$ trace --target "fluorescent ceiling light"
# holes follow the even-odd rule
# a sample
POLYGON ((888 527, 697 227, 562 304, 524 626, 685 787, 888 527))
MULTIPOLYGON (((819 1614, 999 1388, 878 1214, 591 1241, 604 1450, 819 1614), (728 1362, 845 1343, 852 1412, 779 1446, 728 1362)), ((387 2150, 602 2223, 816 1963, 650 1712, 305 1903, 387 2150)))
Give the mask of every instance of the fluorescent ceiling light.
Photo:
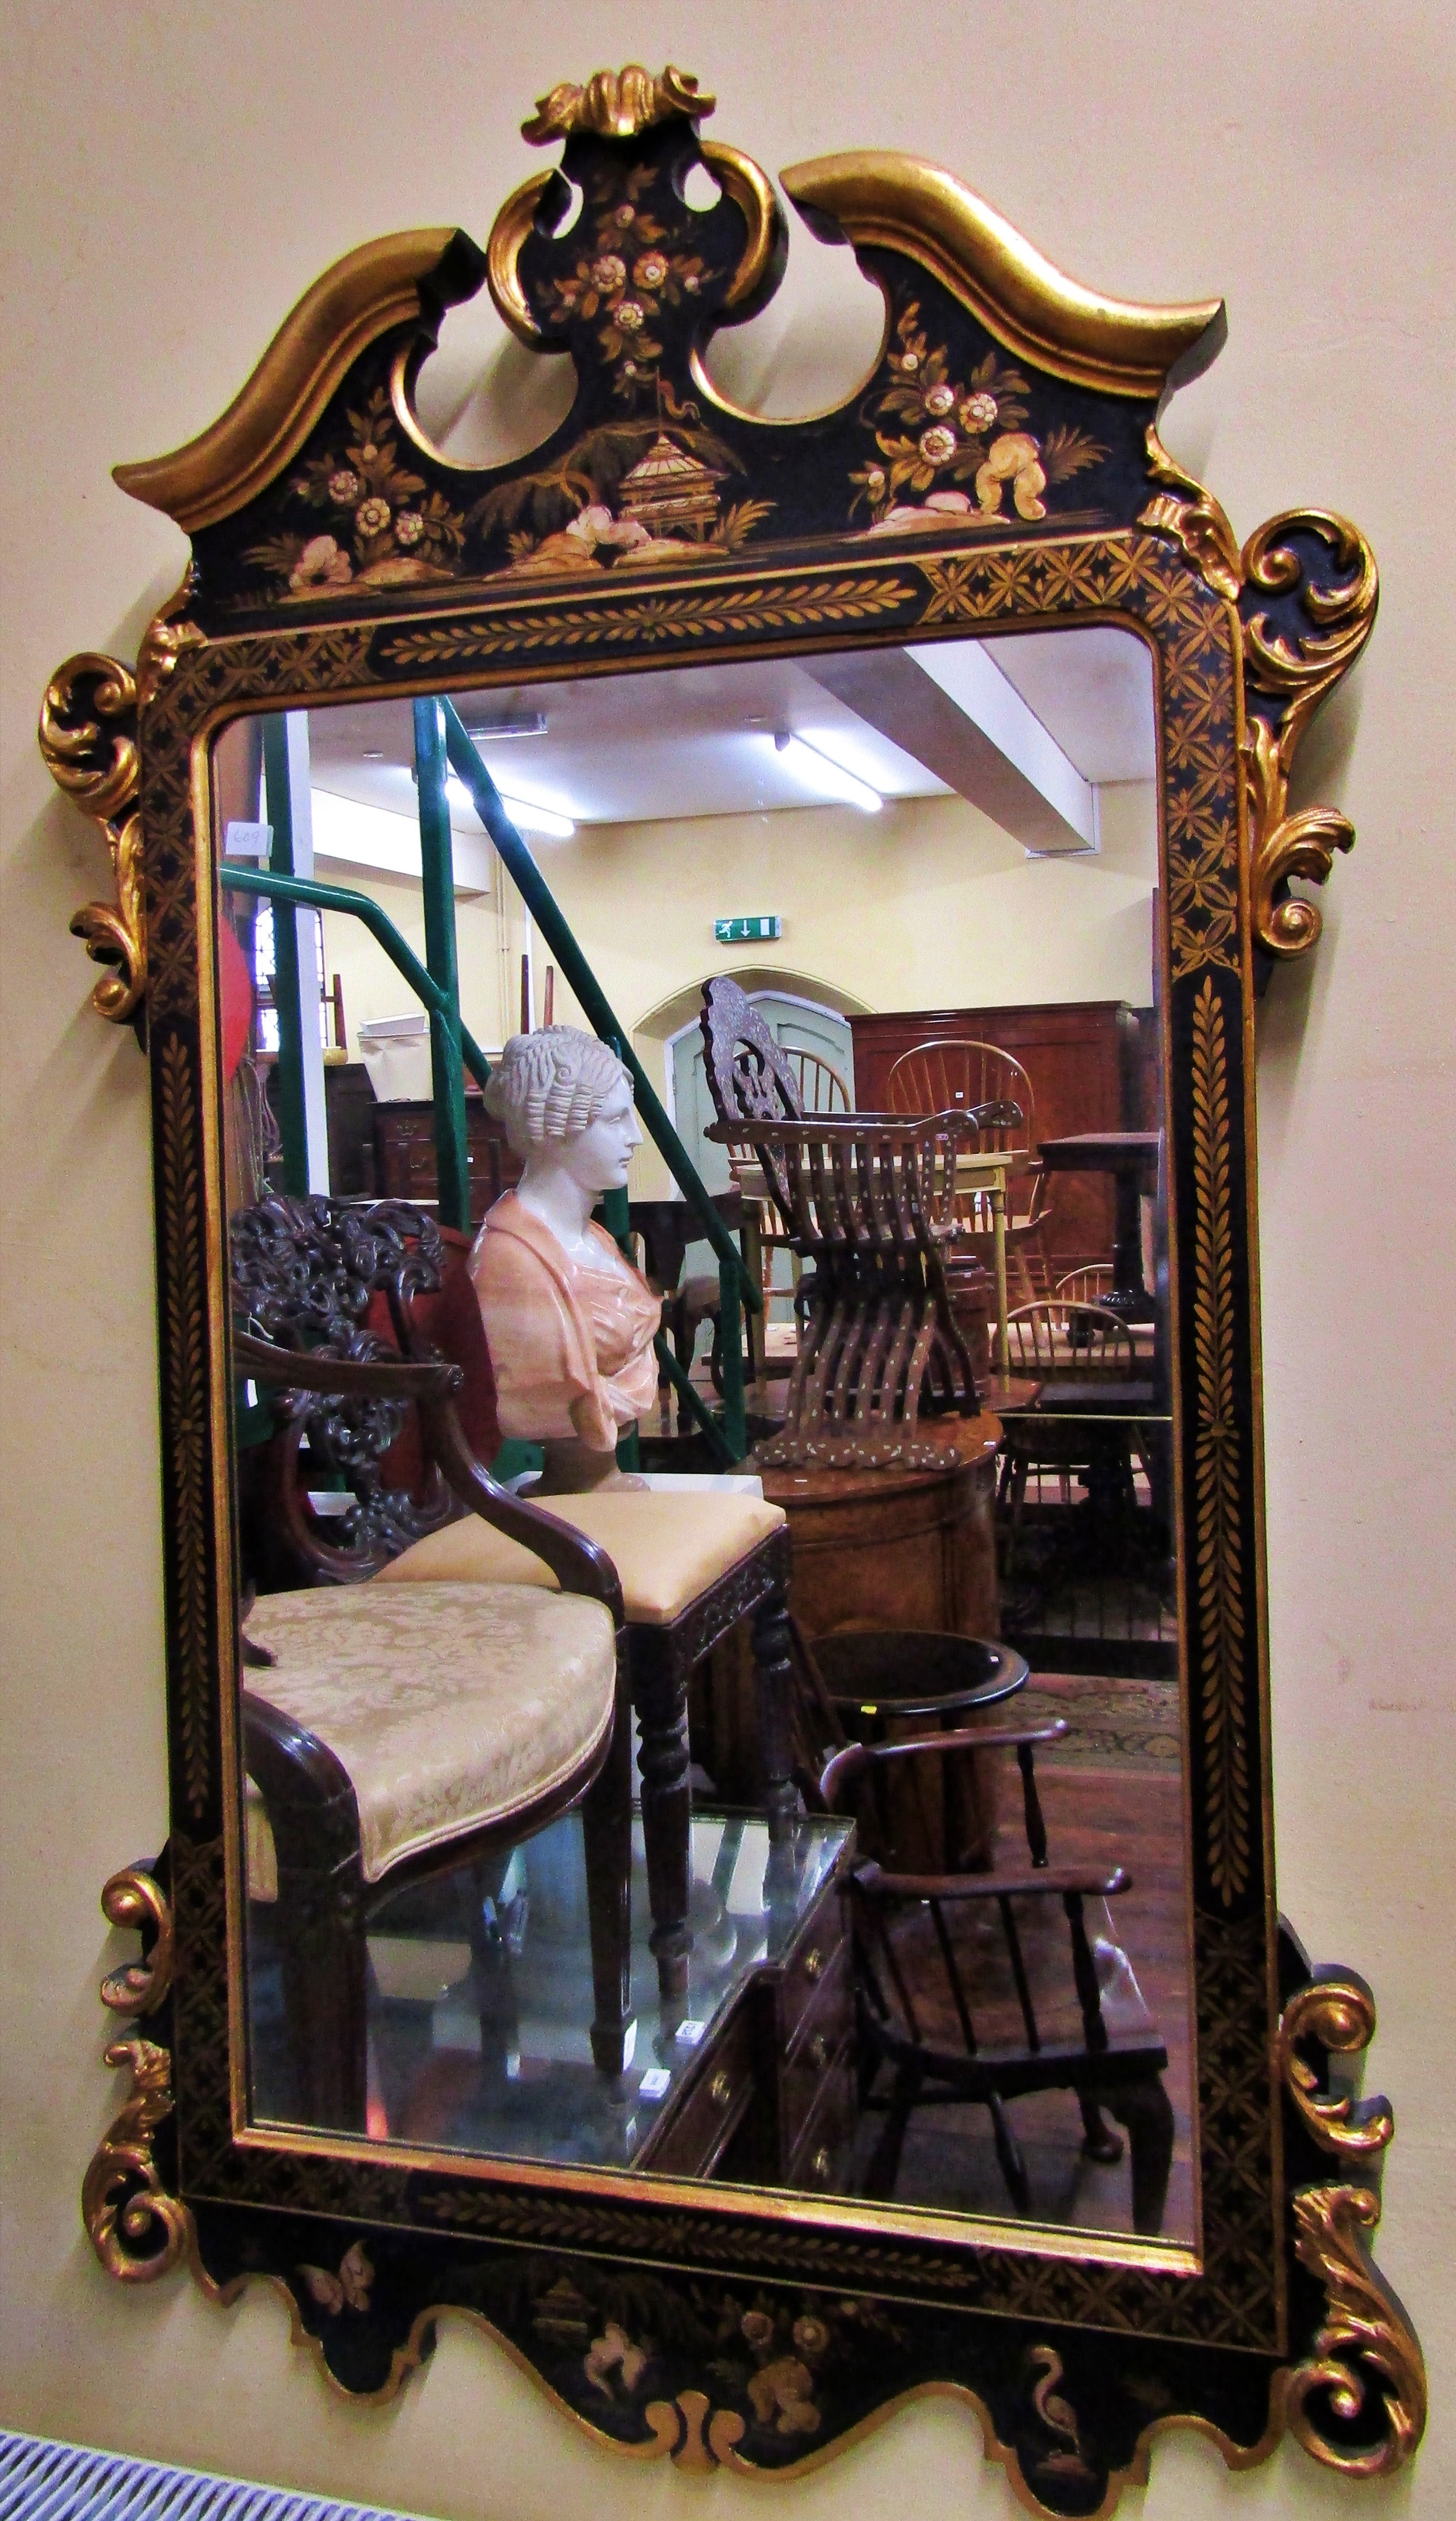
MULTIPOLYGON (((576 826, 570 819, 525 799, 511 794, 496 781, 497 791, 512 819, 522 831, 534 833, 545 838, 564 840, 573 837, 576 826)), ((474 802, 465 783, 452 773, 447 776, 447 791, 456 801, 469 804, 474 802)))
POLYGON ((542 735, 547 732, 547 718, 541 710, 503 715, 491 720, 478 723, 468 729, 473 745, 478 747, 487 742, 542 735))
POLYGON ((836 759, 817 743, 795 734, 780 734, 774 738, 776 749, 794 772, 815 787, 867 812, 879 812, 884 801, 878 792, 836 759))

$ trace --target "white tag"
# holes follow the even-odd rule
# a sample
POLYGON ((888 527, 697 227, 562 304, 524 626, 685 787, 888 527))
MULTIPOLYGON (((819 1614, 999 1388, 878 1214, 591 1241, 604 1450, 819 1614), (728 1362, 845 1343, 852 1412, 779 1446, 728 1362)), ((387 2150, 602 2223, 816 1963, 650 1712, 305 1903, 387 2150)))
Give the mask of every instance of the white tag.
POLYGON ((668 2069, 653 2068, 644 2072, 640 2080, 639 2092, 641 2098, 651 2101, 660 2100, 669 2089, 672 2078, 668 2069))
POLYGON ((268 858, 271 850, 272 826, 265 822, 231 820, 225 824, 224 841, 224 854, 231 857, 268 858))
POLYGON ((705 2036, 707 2026, 705 2022, 693 2019, 684 2019, 677 2028, 674 2036, 677 2042, 690 2047, 696 2047, 705 2036))

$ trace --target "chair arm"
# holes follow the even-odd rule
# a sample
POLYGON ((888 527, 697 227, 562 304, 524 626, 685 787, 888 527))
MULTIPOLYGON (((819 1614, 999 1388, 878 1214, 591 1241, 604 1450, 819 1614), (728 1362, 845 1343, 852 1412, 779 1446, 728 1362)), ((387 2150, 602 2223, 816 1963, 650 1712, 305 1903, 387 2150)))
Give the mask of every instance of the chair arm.
POLYGON ((364 1362, 336 1358, 323 1352, 296 1352, 237 1331, 233 1340, 234 1365, 251 1378, 287 1388, 379 1399, 414 1400, 419 1406, 426 1450, 460 1502, 539 1557, 558 1579, 563 1590, 605 1601, 617 1627, 623 1621, 621 1589, 615 1567, 605 1549, 569 1525, 520 1499, 494 1482, 473 1454, 460 1425, 453 1398, 465 1382, 464 1368, 441 1358, 416 1356, 407 1362, 364 1362))
POLYGON ((1073 1868, 1043 1868, 1032 1874, 963 1874, 904 1875, 885 1872, 875 1859, 868 1859, 852 1868, 851 1880, 855 1889, 870 1898, 921 1900, 1000 1900, 1013 1897, 1114 1898, 1132 1889, 1132 1879, 1119 1864, 1105 1874, 1073 1868))
POLYGON ((339 1758, 319 1737, 247 1686, 241 1694, 244 1765, 262 1797, 282 1871, 329 1875, 358 1858, 359 1817, 353 1784, 339 1758))
POLYGON ((443 1360, 429 1362, 361 1361, 338 1358, 323 1351, 293 1351, 236 1330, 233 1337, 234 1366, 250 1379, 290 1389, 380 1399, 424 1400, 459 1390, 464 1380, 462 1369, 443 1360))
MULTIPOLYGON (((608 1550, 572 1526, 498 1485, 472 1451, 448 1392, 420 1398, 420 1410, 427 1450, 454 1493, 467 1508, 539 1558, 556 1576, 563 1591, 604 1601, 618 1630, 625 1621, 620 1579, 608 1550)), ((459 1367, 445 1369, 456 1382, 463 1379, 459 1367)))
POLYGON ((1037 1746, 1062 1739, 1069 1728, 1066 1719, 1057 1719, 1040 1725, 1026 1727, 964 1728, 929 1736, 871 1745, 852 1743, 834 1754, 826 1764, 819 1779, 819 1790, 827 1810, 835 1809, 839 1791, 869 1765, 883 1761, 917 1754, 944 1754, 1037 1746))
POLYGON ((1051 1215, 1050 1179, 1041 1159, 1037 1158, 1023 1166, 1018 1167, 1008 1181, 1008 1191, 1014 1182, 1030 1181, 1030 1196, 1024 1230, 1029 1230, 1048 1221, 1051 1215))

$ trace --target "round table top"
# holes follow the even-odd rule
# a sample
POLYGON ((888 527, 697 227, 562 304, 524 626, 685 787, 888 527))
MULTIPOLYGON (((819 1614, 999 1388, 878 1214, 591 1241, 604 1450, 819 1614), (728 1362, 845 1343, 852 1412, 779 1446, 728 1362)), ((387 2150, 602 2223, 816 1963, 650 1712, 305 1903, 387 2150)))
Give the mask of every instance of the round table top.
POLYGON ((1006 1645, 951 1633, 928 1631, 845 1629, 812 1639, 811 1648, 833 1704, 844 1713, 866 1718, 940 1718, 983 1709, 1009 1699, 1025 1686, 1030 1669, 1023 1655, 1006 1645))
POLYGON ((915 1431, 916 1442, 934 1445, 944 1458, 930 1468, 910 1469, 899 1464, 834 1469, 815 1465, 751 1465, 761 1472, 764 1498, 791 1511, 797 1505, 841 1503, 873 1499, 967 1475, 994 1456, 1003 1437, 1001 1420, 984 1408, 975 1417, 920 1418, 915 1431))

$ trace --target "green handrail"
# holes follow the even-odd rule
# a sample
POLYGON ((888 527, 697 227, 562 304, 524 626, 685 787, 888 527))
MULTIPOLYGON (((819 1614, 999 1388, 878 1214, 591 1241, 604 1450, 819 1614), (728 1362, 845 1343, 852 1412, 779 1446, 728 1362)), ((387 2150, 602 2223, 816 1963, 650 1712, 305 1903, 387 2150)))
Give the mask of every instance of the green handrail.
MULTIPOLYGON (((307 1195, 309 1175, 302 1035, 302 984, 295 920, 279 920, 274 929, 274 994, 278 1017, 277 1095, 285 1188, 292 1195, 307 1195)), ((271 858, 282 876, 294 872, 294 840, 287 717, 276 713, 261 722, 266 811, 271 831, 271 858)))
POLYGON ((445 786, 444 742, 438 701, 419 698, 413 707, 427 967, 447 1000, 448 1014, 431 1012, 432 1077, 438 1199, 441 1221, 465 1232, 471 1228, 468 1131, 461 1045, 452 831, 445 786))
POLYGON ((462 1061, 483 1090, 492 1074, 487 1061, 448 996, 413 952, 379 904, 369 896, 350 888, 234 866, 223 866, 219 880, 228 888, 355 916, 367 928, 430 1012, 458 1025, 462 1061))
POLYGON ((740 1298, 752 1311, 762 1310, 762 1297, 654 1090, 623 1030, 602 991, 559 907, 509 815, 489 773, 449 699, 442 702, 449 763, 468 790, 476 810, 584 1013, 601 1038, 611 1041, 633 1077, 637 1111, 723 1268, 732 1272, 740 1298))

